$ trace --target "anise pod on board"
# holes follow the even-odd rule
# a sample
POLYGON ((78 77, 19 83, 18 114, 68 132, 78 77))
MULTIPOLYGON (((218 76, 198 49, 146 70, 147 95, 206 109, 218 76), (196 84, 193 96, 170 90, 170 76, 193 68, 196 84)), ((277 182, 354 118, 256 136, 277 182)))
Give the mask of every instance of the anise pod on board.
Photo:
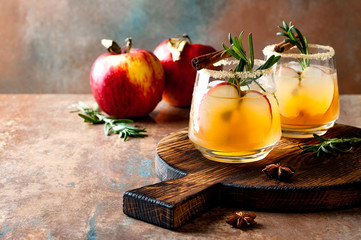
POLYGON ((280 181, 284 181, 289 180, 289 179, 294 173, 295 172, 292 168, 285 166, 280 165, 280 163, 275 163, 277 164, 270 164, 265 167, 262 171, 263 172, 270 178, 272 179, 276 179, 280 181))

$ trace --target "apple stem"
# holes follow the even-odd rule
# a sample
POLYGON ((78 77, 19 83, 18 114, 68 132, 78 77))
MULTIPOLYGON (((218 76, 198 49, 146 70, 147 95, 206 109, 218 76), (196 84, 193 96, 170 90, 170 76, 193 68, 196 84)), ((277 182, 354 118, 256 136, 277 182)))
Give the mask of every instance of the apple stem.
POLYGON ((132 39, 133 38, 129 37, 125 39, 126 44, 125 49, 126 47, 126 51, 124 52, 128 53, 130 50, 132 46, 132 39))
POLYGON ((191 39, 190 38, 187 34, 184 34, 180 35, 182 34, 177 34, 177 36, 181 37, 187 41, 188 43, 192 43, 191 39))

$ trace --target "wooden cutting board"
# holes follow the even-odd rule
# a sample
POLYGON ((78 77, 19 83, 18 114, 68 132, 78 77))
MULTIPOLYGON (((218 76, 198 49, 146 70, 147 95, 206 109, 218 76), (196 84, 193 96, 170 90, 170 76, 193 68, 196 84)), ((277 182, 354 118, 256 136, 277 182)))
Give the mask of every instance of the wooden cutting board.
MULTIPOLYGON (((272 152, 263 160, 256 162, 244 164, 232 164, 220 163, 208 160, 202 156, 189 140, 186 129, 171 134, 160 141, 156 149, 155 164, 157 174, 162 182, 125 192, 123 198, 123 210, 126 215, 169 229, 176 229, 204 211, 218 205, 233 207, 242 210, 254 210, 292 212, 298 212, 336 209, 359 205, 361 201, 361 146, 351 153, 339 154, 338 156, 324 155, 318 158, 310 154, 301 154, 298 146, 318 142, 314 139, 294 139, 282 138, 272 152), (290 182, 280 182, 267 178, 262 170, 266 165, 278 162, 289 166, 296 170, 290 182)), ((325 138, 353 136, 361 133, 361 129, 344 125, 337 124, 325 134, 325 138)))

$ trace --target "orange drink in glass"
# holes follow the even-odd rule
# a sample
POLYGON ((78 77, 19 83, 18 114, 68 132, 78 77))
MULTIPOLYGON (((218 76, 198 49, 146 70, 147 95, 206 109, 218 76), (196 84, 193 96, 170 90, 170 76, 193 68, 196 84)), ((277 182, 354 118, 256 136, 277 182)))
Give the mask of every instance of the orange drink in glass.
MULTIPOLYGON (((215 70, 203 69, 198 71, 195 83, 190 115, 189 130, 189 138, 205 157, 212 160, 231 163, 242 163, 256 161, 264 158, 271 151, 274 146, 280 139, 281 135, 280 118, 278 102, 275 96, 274 69, 257 70, 248 72, 233 72, 226 69, 229 68, 233 70, 238 61, 226 59, 219 62, 215 65, 222 66, 223 70, 215 70), (244 83, 248 81, 251 83, 243 86, 235 83, 229 80, 235 78, 244 83)), ((254 69, 263 62, 256 59, 254 69)))
POLYGON ((312 44, 308 44, 310 54, 304 54, 298 53, 296 47, 291 48, 287 53, 278 53, 274 51, 274 45, 267 46, 263 51, 266 57, 273 55, 280 55, 281 59, 277 64, 275 72, 276 92, 276 96, 279 102, 282 130, 282 135, 286 137, 299 138, 306 138, 311 137, 315 134, 322 135, 333 126, 339 115, 339 96, 335 63, 334 58, 335 53, 333 47, 312 44), (308 63, 302 67, 302 63, 308 63))

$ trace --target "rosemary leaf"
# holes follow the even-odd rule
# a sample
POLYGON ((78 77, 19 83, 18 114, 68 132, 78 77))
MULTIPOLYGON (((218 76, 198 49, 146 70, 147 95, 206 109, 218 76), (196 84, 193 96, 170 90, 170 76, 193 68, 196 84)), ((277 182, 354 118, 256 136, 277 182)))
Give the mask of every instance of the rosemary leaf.
POLYGON ((112 131, 115 134, 119 134, 119 137, 126 141, 128 137, 139 137, 143 138, 149 135, 145 134, 146 130, 145 128, 137 128, 128 124, 135 122, 130 119, 118 119, 112 116, 107 116, 101 113, 99 107, 96 103, 93 108, 89 106, 82 102, 78 102, 77 109, 69 112, 73 113, 77 112, 79 117, 83 118, 85 122, 96 124, 104 124, 104 131, 105 135, 109 136, 112 131))
POLYGON ((249 71, 250 70, 252 70, 254 65, 254 53, 253 46, 252 33, 249 33, 248 39, 249 43, 250 56, 251 62, 249 71))
MULTIPOLYGON (((253 47, 252 32, 248 36, 248 41, 250 57, 248 58, 245 50, 242 44, 242 37, 244 32, 242 31, 239 36, 232 38, 231 34, 228 35, 228 39, 231 45, 232 46, 228 47, 223 43, 222 45, 225 51, 226 52, 239 61, 239 62, 233 72, 241 72, 245 71, 252 72, 254 65, 254 51, 253 47)), ((261 76, 257 78, 251 79, 241 79, 233 78, 229 79, 229 82, 235 83, 236 86, 246 86, 250 88, 249 84, 253 82, 260 87, 262 91, 265 91, 256 80, 261 76)), ((269 68, 279 61, 280 57, 271 56, 263 65, 259 66, 256 70, 261 70, 269 68)))
POLYGON ((232 56, 238 60, 240 60, 240 57, 236 54, 224 44, 223 45, 223 46, 226 51, 227 52, 232 56))
POLYGON ((104 124, 104 131, 106 136, 109 136, 110 135, 110 131, 111 127, 110 123, 105 122, 107 123, 104 124))
POLYGON ((281 36, 287 37, 289 36, 285 33, 281 32, 277 32, 276 35, 281 36))
POLYGON ((309 152, 311 152, 317 156, 318 158, 322 154, 324 153, 336 156, 336 153, 347 153, 351 151, 352 149, 357 147, 361 145, 361 137, 355 137, 335 138, 327 139, 320 136, 316 134, 313 134, 314 138, 316 139, 321 143, 317 144, 316 144, 300 146, 299 147, 302 151, 301 150, 301 154, 309 152))
POLYGON ((232 45, 233 43, 233 39, 232 41, 231 33, 229 33, 228 36, 229 41, 232 45))
POLYGON ((88 122, 93 124, 97 124, 101 122, 99 120, 83 114, 79 113, 78 116, 84 119, 84 122, 88 122))
MULTIPOLYGON (((284 40, 285 42, 290 43, 294 45, 299 49, 301 53, 305 54, 309 54, 309 50, 308 45, 306 38, 302 35, 301 31, 298 29, 290 22, 288 26, 284 20, 283 23, 283 28, 282 26, 278 26, 278 28, 282 30, 284 32, 279 32, 275 35, 287 37, 284 40), (294 32, 295 31, 298 37, 297 38, 294 32)), ((303 59, 303 60, 299 62, 303 70, 310 65, 310 60, 308 59, 303 59)))

